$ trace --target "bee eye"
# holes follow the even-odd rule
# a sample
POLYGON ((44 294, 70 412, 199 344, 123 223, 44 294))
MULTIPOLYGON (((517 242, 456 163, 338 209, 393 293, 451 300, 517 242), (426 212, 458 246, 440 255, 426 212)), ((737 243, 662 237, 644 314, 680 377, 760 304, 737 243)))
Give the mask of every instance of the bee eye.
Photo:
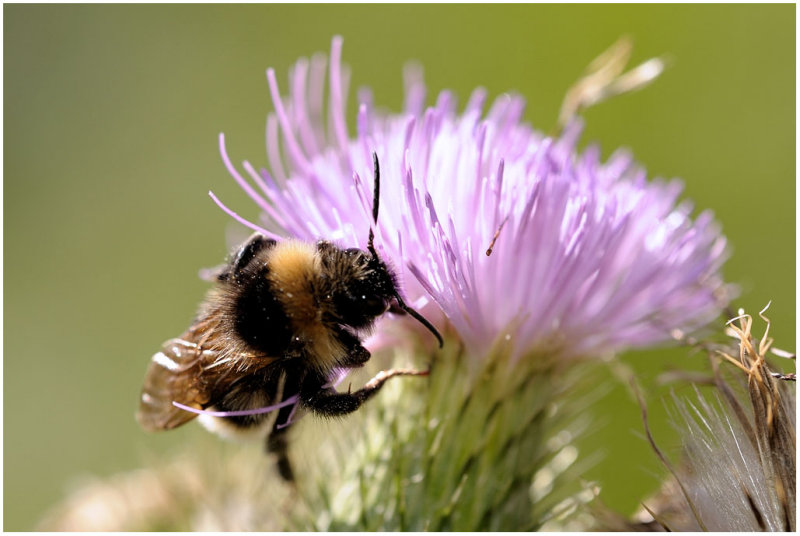
POLYGON ((376 317, 384 313, 388 307, 388 302, 379 296, 372 294, 358 294, 344 293, 334 297, 334 301, 337 315, 342 323, 357 328, 368 326, 376 317))
POLYGON ((387 308, 387 303, 382 299, 376 296, 362 296, 362 302, 361 307, 365 314, 373 316, 377 316, 385 312, 387 308))

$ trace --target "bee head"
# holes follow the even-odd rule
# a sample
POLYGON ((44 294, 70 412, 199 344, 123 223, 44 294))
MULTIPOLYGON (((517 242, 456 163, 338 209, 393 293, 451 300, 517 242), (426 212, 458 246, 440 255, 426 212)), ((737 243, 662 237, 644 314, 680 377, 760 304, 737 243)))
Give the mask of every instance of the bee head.
POLYGON ((397 292, 394 276, 382 261, 366 252, 354 248, 341 251, 345 261, 344 265, 348 267, 348 274, 340 279, 338 288, 332 296, 333 303, 337 318, 341 323, 357 329, 368 327, 375 319, 387 311, 397 292))
MULTIPOLYGON (((435 327, 416 311, 405 304, 399 294, 394 274, 380 258, 374 246, 374 230, 370 226, 367 252, 354 248, 343 251, 359 271, 359 276, 349 279, 345 292, 341 292, 334 300, 337 311, 348 325, 356 328, 369 326, 376 317, 386 312, 393 301, 397 304, 396 311, 403 311, 416 319, 432 332, 442 347, 443 339, 435 327)), ((379 164, 377 154, 373 152, 374 177, 373 222, 377 225, 379 208, 380 176, 379 164)))

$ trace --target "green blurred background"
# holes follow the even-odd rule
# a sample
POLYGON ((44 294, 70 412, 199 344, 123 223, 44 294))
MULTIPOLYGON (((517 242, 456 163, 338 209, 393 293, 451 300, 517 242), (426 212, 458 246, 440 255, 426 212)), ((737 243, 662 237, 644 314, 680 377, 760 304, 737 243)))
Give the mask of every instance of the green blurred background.
MULTIPOLYGON (((224 130, 232 158, 264 165, 264 118, 270 108, 264 69, 274 66, 285 89, 287 69, 298 57, 329 49, 332 35, 344 35, 344 60, 353 68, 352 87, 372 86, 378 103, 398 111, 402 101, 401 68, 411 58, 424 64, 430 98, 444 88, 453 89, 463 102, 475 86, 484 85, 493 96, 512 89, 528 98, 527 119, 540 129, 551 130, 563 95, 590 60, 626 33, 635 39, 634 62, 668 53, 673 65, 653 86, 589 110, 584 140, 598 140, 607 156, 616 146, 628 146, 653 175, 682 177, 696 206, 715 210, 734 251, 724 274, 743 289, 739 304, 755 312, 772 299, 773 332, 780 347, 795 348, 795 5, 750 6, 517 5, 509 6, 256 6, 100 6, 5 5, 4 10, 4 257, 4 509, 6 530, 27 530, 84 475, 107 475, 140 467, 145 459, 203 435, 196 425, 161 435, 144 435, 132 419, 147 361, 163 340, 183 331, 207 286, 195 274, 223 259, 230 220, 206 196, 210 188, 248 217, 256 211, 225 171, 217 151, 217 134, 224 130)), ((602 450, 606 460, 585 475, 603 485, 602 500, 622 512, 633 512, 643 494, 655 489, 662 470, 643 438, 637 406, 620 387, 593 408, 602 426, 584 450, 602 450)), ((680 351, 652 351, 624 356, 647 386, 655 434, 666 451, 675 452, 678 438, 667 424, 661 399, 668 390, 651 386, 654 376, 669 366, 696 366, 703 358, 680 351)))

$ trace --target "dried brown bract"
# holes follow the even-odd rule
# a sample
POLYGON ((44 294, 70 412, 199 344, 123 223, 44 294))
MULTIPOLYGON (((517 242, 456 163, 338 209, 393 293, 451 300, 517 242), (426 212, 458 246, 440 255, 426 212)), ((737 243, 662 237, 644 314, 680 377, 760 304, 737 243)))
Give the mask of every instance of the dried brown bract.
MULTIPOLYGON (((693 531, 796 531, 796 445, 794 373, 777 372, 766 360, 774 341, 769 337, 770 322, 761 311, 759 315, 766 323, 765 333, 759 340, 753 336, 753 317, 740 311, 740 315, 727 323, 726 333, 735 339, 727 346, 703 344, 711 357, 713 376, 711 382, 715 389, 712 401, 695 387, 697 401, 676 400, 678 426, 683 436, 683 460, 657 495, 644 503, 644 509, 633 524, 615 522, 615 528, 646 530, 693 531)), ((775 355, 793 358, 792 354, 776 350, 775 355)))

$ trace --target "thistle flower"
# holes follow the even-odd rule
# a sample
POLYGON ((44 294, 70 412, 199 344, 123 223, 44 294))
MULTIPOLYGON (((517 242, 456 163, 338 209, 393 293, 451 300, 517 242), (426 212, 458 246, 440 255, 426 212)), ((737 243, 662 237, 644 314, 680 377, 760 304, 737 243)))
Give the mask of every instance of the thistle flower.
POLYGON ((263 210, 257 228, 266 234, 314 240, 323 237, 363 249, 371 222, 372 152, 376 151, 381 163, 383 203, 376 231, 380 251, 399 269, 400 282, 412 304, 428 317, 441 313, 473 355, 483 355, 499 341, 512 347, 514 358, 540 348, 567 357, 596 355, 669 340, 671 330, 693 331, 717 316, 727 296, 719 271, 727 255, 725 241, 708 210, 692 221, 690 202, 676 202, 683 186, 677 181, 649 181, 625 151, 617 151, 604 163, 596 146, 577 152, 581 123, 573 120, 559 138, 546 137, 521 121, 525 103, 519 96, 501 95, 485 113, 486 91, 477 89, 459 114, 453 94, 442 91, 433 107, 424 108, 425 89, 416 70, 407 73, 405 111, 394 116, 377 110, 367 89, 360 92, 355 139, 348 137, 345 106, 348 75, 341 63, 342 40, 335 38, 331 54, 328 135, 322 118, 325 59, 316 55, 311 62, 300 60, 291 71, 289 97, 282 97, 273 70, 266 71, 275 112, 267 118, 267 149, 271 171, 257 171, 246 161, 243 166, 260 191, 252 187, 230 162, 222 135, 221 152, 228 170, 263 210))
MULTIPOLYGON (((574 360, 670 340, 673 330, 693 331, 717 316, 729 293, 718 273, 727 255, 726 244, 709 211, 691 219, 692 204, 677 201, 683 186, 677 181, 649 181, 627 152, 618 151, 602 163, 598 147, 577 151, 581 122, 573 118, 558 138, 545 136, 521 121, 525 102, 518 96, 502 95, 485 111, 487 93, 476 89, 460 113, 451 92, 441 92, 433 106, 425 108, 425 89, 418 70, 407 70, 405 111, 397 116, 376 110, 369 90, 360 91, 355 138, 349 136, 346 119, 347 72, 341 64, 342 40, 335 37, 330 55, 328 121, 323 120, 325 58, 299 61, 291 70, 288 97, 281 96, 274 70, 266 73, 275 112, 267 117, 266 144, 271 172, 242 163, 250 182, 231 164, 222 135, 219 146, 228 171, 262 210, 258 224, 249 223, 216 201, 238 220, 268 236, 335 239, 344 246, 364 248, 372 220, 372 152, 381 162, 381 212, 374 228, 378 249, 395 267, 409 303, 454 338, 435 358, 429 384, 399 382, 383 394, 339 449, 343 462, 327 464, 328 470, 305 476, 317 486, 316 496, 305 494, 309 514, 295 528, 325 530, 514 530, 538 528, 553 518, 565 499, 559 483, 574 461, 568 440, 582 427, 562 398, 568 382, 553 382, 574 360)), ((654 78, 652 69, 638 69, 615 85, 624 63, 618 52, 606 54, 615 65, 586 81, 579 92, 571 92, 573 110, 654 78)))

